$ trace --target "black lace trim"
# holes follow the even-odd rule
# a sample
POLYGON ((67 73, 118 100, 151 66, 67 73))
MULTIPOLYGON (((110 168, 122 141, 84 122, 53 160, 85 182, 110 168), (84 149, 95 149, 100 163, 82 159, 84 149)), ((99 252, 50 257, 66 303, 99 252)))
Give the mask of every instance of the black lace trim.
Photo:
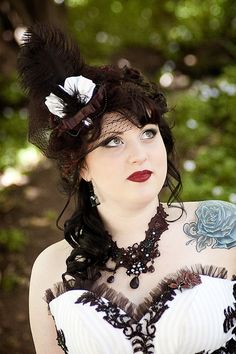
MULTIPOLYGON (((223 324, 224 332, 227 333, 230 329, 234 327, 236 323, 236 302, 233 305, 233 307, 229 306, 224 311, 225 319, 223 324)), ((233 295, 236 301, 236 285, 236 283, 233 287, 233 295)))
POLYGON ((141 321, 137 321, 130 317, 129 315, 121 313, 121 309, 115 304, 114 304, 109 301, 105 302, 102 298, 97 298, 94 293, 90 292, 85 293, 77 299, 76 303, 88 304, 91 306, 96 306, 96 311, 105 313, 103 318, 110 324, 115 328, 122 329, 124 334, 128 340, 130 340, 133 348, 133 352, 136 353, 141 351, 144 354, 153 354, 155 351, 153 341, 155 337, 156 328, 154 324, 160 319, 162 315, 169 306, 165 302, 173 300, 175 294, 174 289, 168 288, 168 291, 164 292, 156 301, 150 308, 141 321))
POLYGON ((57 339, 56 337, 59 346, 61 347, 65 354, 69 354, 68 349, 66 345, 66 342, 64 333, 62 329, 58 330, 59 329, 56 329, 57 333, 57 339))
MULTIPOLYGON (((212 352, 213 351, 202 351, 195 354, 199 354, 232 354, 236 354, 236 340, 232 338, 228 341, 227 341, 224 347, 223 346, 216 350, 212 352)), ((234 333, 235 331, 235 330, 233 331, 234 333)))

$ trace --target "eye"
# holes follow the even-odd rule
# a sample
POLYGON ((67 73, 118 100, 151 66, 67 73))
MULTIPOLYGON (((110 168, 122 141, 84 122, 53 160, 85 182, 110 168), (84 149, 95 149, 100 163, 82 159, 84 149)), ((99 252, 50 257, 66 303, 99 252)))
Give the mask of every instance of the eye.
POLYGON ((109 137, 111 138, 107 138, 102 144, 102 146, 107 147, 116 147, 122 145, 123 143, 120 137, 109 137))
POLYGON ((155 137, 157 133, 157 129, 149 129, 145 130, 142 134, 142 139, 151 139, 155 137))

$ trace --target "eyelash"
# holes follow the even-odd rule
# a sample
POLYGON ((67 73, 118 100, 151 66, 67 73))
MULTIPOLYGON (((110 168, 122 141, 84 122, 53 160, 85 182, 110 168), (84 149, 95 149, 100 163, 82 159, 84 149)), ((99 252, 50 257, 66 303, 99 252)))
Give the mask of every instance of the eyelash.
MULTIPOLYGON (((113 140, 118 139, 119 139, 121 143, 122 139, 118 136, 112 136, 114 137, 110 137, 104 140, 101 144, 101 146, 108 148, 111 148, 119 146, 121 144, 115 145, 110 145, 109 147, 109 142, 110 144, 113 140)), ((157 133, 157 129, 149 128, 151 129, 147 129, 142 132, 142 137, 145 133, 150 132, 153 134, 152 137, 148 138, 145 138, 145 140, 151 139, 155 137, 157 133)))
POLYGON ((151 132, 153 134, 151 138, 148 139, 151 139, 155 137, 157 133, 157 129, 151 128, 146 130, 142 133, 142 135, 147 132, 151 132))
POLYGON ((119 145, 110 146, 107 144, 111 143, 114 139, 119 139, 121 142, 121 139, 119 137, 115 136, 111 137, 110 137, 104 140, 101 144, 101 146, 109 148, 114 147, 119 145))

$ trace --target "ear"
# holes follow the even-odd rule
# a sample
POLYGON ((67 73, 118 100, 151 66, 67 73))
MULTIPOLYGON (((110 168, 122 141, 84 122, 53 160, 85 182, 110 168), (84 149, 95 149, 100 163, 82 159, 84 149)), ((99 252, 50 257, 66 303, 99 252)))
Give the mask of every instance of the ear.
POLYGON ((80 177, 84 179, 86 182, 90 182, 91 180, 91 178, 88 167, 86 163, 87 162, 84 162, 80 169, 80 177))

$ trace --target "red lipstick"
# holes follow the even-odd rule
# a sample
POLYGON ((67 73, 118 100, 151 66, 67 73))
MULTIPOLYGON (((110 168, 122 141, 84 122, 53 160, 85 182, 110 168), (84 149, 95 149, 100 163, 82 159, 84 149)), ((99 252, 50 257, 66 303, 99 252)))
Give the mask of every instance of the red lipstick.
POLYGON ((139 171, 135 172, 128 177, 127 179, 134 182, 143 182, 147 181, 150 177, 152 173, 152 171, 146 170, 142 170, 144 171, 139 171))

